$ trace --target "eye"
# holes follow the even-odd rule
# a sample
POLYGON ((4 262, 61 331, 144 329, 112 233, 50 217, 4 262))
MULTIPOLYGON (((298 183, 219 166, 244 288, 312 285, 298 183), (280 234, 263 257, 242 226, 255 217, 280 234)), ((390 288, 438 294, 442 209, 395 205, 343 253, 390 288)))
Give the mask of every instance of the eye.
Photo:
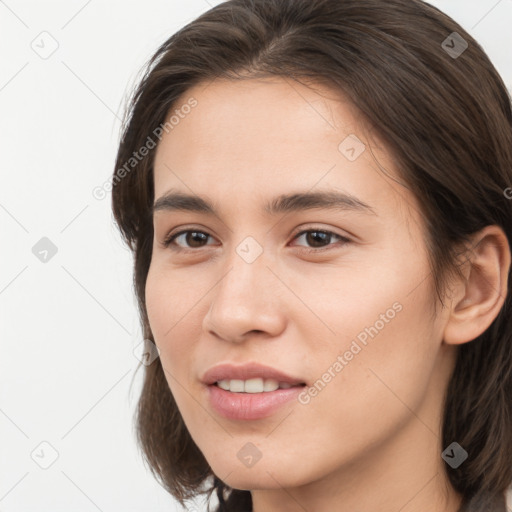
POLYGON ((179 240, 180 238, 188 244, 189 243, 192 245, 187 247, 182 247, 178 245, 176 247, 172 247, 173 250, 190 249, 198 248, 202 247, 201 243, 205 241, 211 236, 204 232, 196 230, 183 230, 179 232, 168 236, 167 236, 163 242, 163 246, 167 248, 172 244, 176 245, 175 240, 179 240))
POLYGON ((352 241, 348 238, 330 231, 318 229, 310 229, 308 230, 304 230, 295 235, 294 240, 298 240, 302 237, 306 237, 304 239, 308 244, 312 244, 312 247, 306 247, 305 252, 318 252, 331 248, 329 242, 334 238, 338 239, 344 245, 352 241))
MULTIPOLYGON (((168 235, 164 240, 162 245, 166 248, 170 248, 176 251, 197 249, 209 244, 205 244, 211 236, 205 232, 197 230, 184 230, 168 235), (184 247, 177 243, 181 239, 182 243, 186 244, 184 247)), ((294 236, 293 240, 297 240, 304 236, 305 242, 312 245, 301 250, 308 252, 319 252, 328 249, 334 237, 344 245, 352 241, 348 238, 330 231, 318 229, 311 229, 301 231, 294 236)))

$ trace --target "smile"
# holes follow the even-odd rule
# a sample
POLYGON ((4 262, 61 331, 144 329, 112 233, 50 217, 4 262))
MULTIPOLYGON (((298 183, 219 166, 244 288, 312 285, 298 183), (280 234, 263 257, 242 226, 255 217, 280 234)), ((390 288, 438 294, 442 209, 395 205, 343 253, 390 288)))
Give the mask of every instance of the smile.
POLYGON ((248 380, 232 379, 226 379, 218 381, 215 384, 222 389, 228 391, 239 393, 254 393, 271 392, 280 389, 288 389, 294 386, 287 382, 279 382, 274 379, 253 378, 248 380))

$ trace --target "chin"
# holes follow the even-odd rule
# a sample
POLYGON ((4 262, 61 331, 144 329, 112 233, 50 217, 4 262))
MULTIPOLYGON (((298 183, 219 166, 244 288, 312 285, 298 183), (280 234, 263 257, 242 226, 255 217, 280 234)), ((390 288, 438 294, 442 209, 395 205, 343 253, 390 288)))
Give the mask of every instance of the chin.
MULTIPOLYGON (((298 484, 289 480, 285 480, 285 476, 278 472, 270 470, 270 476, 264 469, 254 473, 254 468, 248 469, 238 469, 232 472, 227 478, 222 480, 230 487, 239 490, 247 490, 251 491, 256 490, 266 490, 279 489, 293 487, 298 484)), ((223 479, 218 473, 214 473, 220 478, 223 479)))
POLYGON ((300 469, 296 464, 293 468, 287 467, 279 467, 278 461, 269 459, 266 461, 261 460, 251 467, 245 467, 241 464, 234 465, 221 463, 211 465, 213 471, 217 477, 230 487, 239 490, 266 490, 287 488, 291 488, 303 485, 312 479, 306 475, 300 473, 300 469))

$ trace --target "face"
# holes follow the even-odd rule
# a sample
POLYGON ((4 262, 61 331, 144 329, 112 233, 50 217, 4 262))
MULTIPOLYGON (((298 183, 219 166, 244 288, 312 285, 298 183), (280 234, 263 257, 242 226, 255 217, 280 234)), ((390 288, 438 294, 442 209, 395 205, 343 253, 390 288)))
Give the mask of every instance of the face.
MULTIPOLYGON (((399 175, 383 145, 368 139, 351 105, 335 92, 319 87, 315 89, 277 78, 270 80, 218 81, 190 89, 172 110, 194 98, 198 103, 163 136, 154 158, 155 197, 153 253, 146 286, 146 301, 149 321, 169 386, 190 434, 219 478, 237 489, 269 489, 304 485, 351 469, 352 475, 364 466, 364 460, 390 462, 390 446, 415 435, 424 450, 435 438, 429 430, 438 428, 441 398, 451 369, 443 354, 442 334, 445 317, 432 317, 432 284, 419 205, 410 192, 395 181, 399 175), (290 376, 294 387, 261 393, 258 381, 230 383, 230 391, 203 383, 206 371, 224 363, 238 368, 255 362, 290 376), (176 197, 176 193, 205 201, 209 208, 176 197)), ((254 373, 238 374, 231 368, 222 380, 247 380, 272 374, 258 367, 254 373)))

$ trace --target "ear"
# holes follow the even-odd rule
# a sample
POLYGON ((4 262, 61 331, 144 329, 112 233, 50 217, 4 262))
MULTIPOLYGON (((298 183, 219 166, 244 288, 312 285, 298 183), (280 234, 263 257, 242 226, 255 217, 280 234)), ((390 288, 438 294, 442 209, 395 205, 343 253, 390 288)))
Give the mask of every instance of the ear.
POLYGON ((464 281, 457 282, 454 287, 449 316, 445 327, 443 341, 448 344, 457 345, 474 340, 487 329, 498 315, 505 301, 508 291, 507 285, 511 261, 511 253, 507 238, 504 232, 499 226, 493 225, 485 228, 473 235, 471 247, 466 254, 467 261, 463 264, 464 281))

